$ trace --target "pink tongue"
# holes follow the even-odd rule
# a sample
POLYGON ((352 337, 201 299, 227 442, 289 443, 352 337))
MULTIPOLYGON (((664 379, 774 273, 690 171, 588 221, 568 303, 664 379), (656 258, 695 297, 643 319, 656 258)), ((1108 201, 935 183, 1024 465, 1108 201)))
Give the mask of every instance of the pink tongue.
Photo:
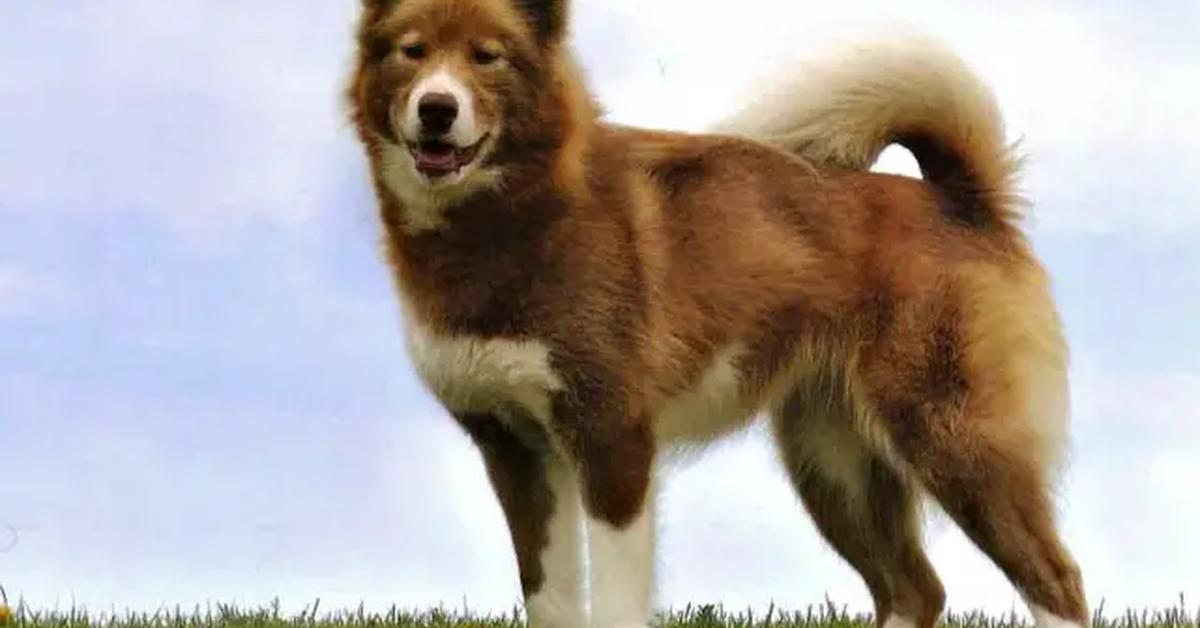
POLYGON ((456 167, 456 156, 453 150, 432 152, 428 151, 419 151, 418 156, 418 166, 423 168, 436 169, 452 169, 456 167))

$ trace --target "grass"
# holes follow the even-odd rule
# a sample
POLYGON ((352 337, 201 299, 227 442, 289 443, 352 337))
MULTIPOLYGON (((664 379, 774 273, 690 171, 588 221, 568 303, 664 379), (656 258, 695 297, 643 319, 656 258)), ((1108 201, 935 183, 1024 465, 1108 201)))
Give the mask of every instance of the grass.
MULTIPOLYGON (((524 628, 518 609, 504 616, 480 617, 457 611, 437 610, 410 612, 395 608, 383 613, 366 612, 361 606, 357 610, 321 612, 319 601, 295 616, 282 614, 277 603, 268 607, 245 609, 223 604, 187 609, 165 609, 152 613, 115 613, 93 614, 77 609, 65 611, 35 611, 20 602, 5 623, 6 628, 524 628)), ((772 608, 768 613, 730 612, 716 605, 689 606, 660 616, 656 626, 667 628, 872 628, 871 616, 850 613, 847 608, 828 603, 796 612, 785 612, 772 608)), ((1102 605, 1096 610, 1094 628, 1200 628, 1200 609, 1189 609, 1181 595, 1178 607, 1160 610, 1130 611, 1107 617, 1102 605)), ((1028 625, 1023 615, 1015 613, 994 617, 980 613, 950 613, 942 620, 945 628, 1012 628, 1028 625)))

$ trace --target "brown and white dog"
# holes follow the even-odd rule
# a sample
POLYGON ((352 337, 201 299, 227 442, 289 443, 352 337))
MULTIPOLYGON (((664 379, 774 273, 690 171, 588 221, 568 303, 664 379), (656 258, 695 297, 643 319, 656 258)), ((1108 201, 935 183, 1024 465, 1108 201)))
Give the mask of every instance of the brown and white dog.
POLYGON ((1050 486, 1067 427, 1066 350, 1046 277, 1019 227, 1016 171, 993 97, 953 54, 921 40, 859 49, 752 105, 711 136, 623 128, 602 122, 565 44, 568 0, 364 0, 357 61, 348 92, 354 122, 369 156, 391 265, 405 313, 409 353, 421 378, 478 445, 509 524, 531 626, 572 626, 590 625, 644 627, 652 615, 655 457, 671 447, 709 441, 767 413, 794 488, 828 542, 860 573, 873 596, 881 627, 933 626, 944 605, 944 591, 921 546, 918 505, 923 495, 935 499, 1012 581, 1044 627, 1089 624, 1079 570, 1056 533, 1050 486), (867 172, 880 150, 893 142, 909 148, 923 169, 924 181, 867 172), (585 589, 584 544, 590 557, 585 589))

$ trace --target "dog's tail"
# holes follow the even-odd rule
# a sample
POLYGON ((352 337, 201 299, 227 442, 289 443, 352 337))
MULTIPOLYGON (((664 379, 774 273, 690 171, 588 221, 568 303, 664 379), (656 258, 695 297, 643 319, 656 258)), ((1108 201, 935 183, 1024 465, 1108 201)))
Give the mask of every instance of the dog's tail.
POLYGON ((887 145, 897 143, 913 152, 925 179, 945 192, 959 218, 973 225, 1015 221, 1023 204, 1014 187, 1020 163, 1013 146, 1006 144, 1003 121, 991 90, 981 82, 955 53, 936 42, 918 36, 848 48, 830 62, 794 70, 790 79, 769 88, 745 109, 715 126, 713 132, 748 137, 780 147, 819 165, 864 170, 869 168, 887 145))

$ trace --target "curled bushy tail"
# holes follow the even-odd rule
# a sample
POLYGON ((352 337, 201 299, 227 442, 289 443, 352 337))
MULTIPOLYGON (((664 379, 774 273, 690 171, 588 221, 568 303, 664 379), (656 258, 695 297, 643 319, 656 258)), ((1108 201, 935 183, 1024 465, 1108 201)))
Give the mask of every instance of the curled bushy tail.
POLYGON ((798 69, 763 93, 746 108, 715 127, 714 132, 747 137, 773 144, 820 165, 867 170, 887 145, 897 143, 912 151, 926 180, 943 190, 954 206, 956 215, 970 224, 984 225, 1015 220, 1021 204, 1014 187, 1019 164, 1012 146, 1006 144, 1002 117, 992 91, 969 70, 957 55, 937 42, 917 37, 852 47, 824 63, 798 69))

